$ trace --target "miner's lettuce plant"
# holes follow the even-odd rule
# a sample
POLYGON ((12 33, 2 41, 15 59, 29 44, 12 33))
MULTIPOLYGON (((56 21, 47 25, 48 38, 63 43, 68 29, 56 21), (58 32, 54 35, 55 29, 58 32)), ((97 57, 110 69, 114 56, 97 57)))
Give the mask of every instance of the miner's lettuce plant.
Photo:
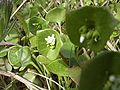
POLYGON ((0 64, 0 75, 4 70, 5 74, 1 74, 7 76, 8 72, 15 73, 14 75, 18 75, 21 77, 20 82, 16 82, 13 78, 20 80, 14 76, 10 76, 11 78, 7 82, 5 78, 0 77, 0 86, 6 89, 15 90, 19 88, 26 89, 26 88, 31 89, 35 88, 37 90, 41 90, 45 89, 50 90, 116 90, 120 88, 119 85, 120 85, 119 81, 120 71, 120 55, 119 50, 120 52, 119 44, 120 46, 119 33, 120 28, 119 24, 120 18, 119 20, 120 15, 119 10, 120 12, 120 6, 119 1, 110 1, 100 0, 96 1, 86 0, 80 2, 76 0, 67 1, 63 1, 57 0, 58 1, 46 0, 47 1, 41 0, 29 0, 31 1, 23 0, 23 2, 20 0, 1 0, 0 3, 0 64), (25 82, 33 82, 30 85, 25 83, 23 79, 28 80, 25 82), (22 85, 23 82, 26 85, 22 85), (20 84, 20 86, 16 85, 20 84))

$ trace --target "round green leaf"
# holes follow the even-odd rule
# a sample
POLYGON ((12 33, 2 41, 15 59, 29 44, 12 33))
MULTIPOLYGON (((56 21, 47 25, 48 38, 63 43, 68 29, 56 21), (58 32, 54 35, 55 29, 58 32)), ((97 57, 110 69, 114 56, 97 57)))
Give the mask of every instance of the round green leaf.
POLYGON ((66 11, 64 7, 56 7, 50 10, 49 11, 46 16, 46 20, 50 21, 51 22, 55 22, 60 23, 64 21, 65 19, 65 11, 66 11))
POLYGON ((116 26, 117 22, 114 18, 105 8, 101 7, 97 7, 85 6, 87 7, 80 8, 80 9, 69 12, 66 15, 66 28, 68 35, 70 38, 70 39, 74 44, 79 46, 82 47, 88 48, 94 51, 99 51, 104 48, 104 46, 109 38, 113 31, 115 26, 116 26))
POLYGON ((8 59, 11 65, 16 69, 21 68, 19 69, 20 71, 24 70, 24 67, 25 69, 27 65, 31 64, 31 55, 29 47, 25 46, 23 47, 13 46, 13 48, 12 46, 8 52, 8 59))
POLYGON ((8 49, 4 47, 0 48, 0 57, 2 57, 6 56, 9 49, 8 49))
POLYGON ((51 72, 58 75, 59 76, 69 76, 68 68, 67 64, 64 63, 66 62, 62 61, 64 60, 58 59, 51 62, 51 63, 46 66, 50 72, 51 72))
POLYGON ((37 32, 37 46, 39 53, 40 53, 46 56, 48 59, 53 60, 57 58, 59 54, 59 52, 63 44, 61 40, 60 36, 58 32, 54 30, 41 30, 37 32), (55 42, 56 43, 52 46, 48 46, 47 41, 44 39, 50 37, 54 34, 55 42))

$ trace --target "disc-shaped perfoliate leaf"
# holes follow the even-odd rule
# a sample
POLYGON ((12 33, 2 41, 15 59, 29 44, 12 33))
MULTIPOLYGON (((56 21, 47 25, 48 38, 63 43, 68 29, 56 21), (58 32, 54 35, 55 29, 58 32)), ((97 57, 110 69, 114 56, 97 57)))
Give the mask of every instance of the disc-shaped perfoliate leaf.
POLYGON ((21 68, 19 70, 21 71, 25 69, 27 65, 31 64, 32 60, 31 62, 31 55, 29 47, 25 46, 23 47, 13 46, 13 48, 12 46, 8 52, 8 59, 11 65, 16 69, 21 68))
POLYGON ((118 21, 114 19, 114 18, 109 12, 109 11, 102 7, 97 7, 85 6, 87 7, 80 8, 80 9, 68 12, 67 11, 66 18, 66 28, 68 35, 70 39, 74 44, 79 46, 82 47, 88 48, 94 51, 99 51, 105 47, 103 46, 107 43, 106 42, 109 38, 113 31, 115 26, 117 25, 118 21))
POLYGON ((60 36, 58 32, 54 30, 41 30, 37 32, 37 39, 36 37, 37 43, 37 47, 40 54, 42 54, 48 58, 48 59, 53 60, 57 58, 59 54, 59 52, 63 44, 61 40, 60 36))
POLYGON ((46 16, 46 20, 50 21, 51 22, 55 22, 60 23, 64 21, 65 19, 65 13, 66 11, 64 7, 56 7, 50 10, 49 11, 46 16))
POLYGON ((51 62, 51 63, 46 66, 49 71, 53 73, 58 75, 59 76, 69 76, 68 66, 62 59, 58 59, 51 62))
POLYGON ((120 53, 114 52, 106 52, 108 51, 104 52, 101 53, 97 56, 93 58, 89 64, 86 64, 85 68, 82 69, 80 80, 80 85, 79 90, 103 90, 104 86, 108 80, 109 76, 113 75, 117 76, 115 75, 120 75, 120 53))

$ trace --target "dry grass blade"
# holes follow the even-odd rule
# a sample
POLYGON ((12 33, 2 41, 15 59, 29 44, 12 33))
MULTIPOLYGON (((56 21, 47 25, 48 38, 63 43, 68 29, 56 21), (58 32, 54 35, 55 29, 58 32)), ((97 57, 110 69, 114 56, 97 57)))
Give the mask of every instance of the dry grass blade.
POLYGON ((15 74, 15 73, 9 71, 5 72, 7 71, 0 71, 0 75, 7 76, 7 77, 11 77, 25 84, 29 89, 40 90, 48 90, 43 88, 42 88, 36 85, 31 82, 20 76, 15 74))

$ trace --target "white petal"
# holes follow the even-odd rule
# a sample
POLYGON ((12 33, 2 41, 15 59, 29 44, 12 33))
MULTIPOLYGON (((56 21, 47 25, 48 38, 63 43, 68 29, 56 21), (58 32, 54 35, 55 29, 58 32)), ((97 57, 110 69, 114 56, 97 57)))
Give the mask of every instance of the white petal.
POLYGON ((52 34, 52 38, 54 38, 54 34, 52 34))
POLYGON ((82 42, 86 39, 85 38, 82 34, 80 37, 80 43, 84 43, 82 42))
POLYGON ((109 76, 109 80, 112 82, 116 80, 116 77, 114 75, 110 75, 112 76, 109 76))
POLYGON ((54 35, 53 33, 52 36, 48 36, 48 37, 44 39, 48 42, 45 44, 49 44, 54 45, 55 44, 55 40, 54 35))
POLYGON ((46 41, 48 41, 48 38, 45 38, 46 41))

